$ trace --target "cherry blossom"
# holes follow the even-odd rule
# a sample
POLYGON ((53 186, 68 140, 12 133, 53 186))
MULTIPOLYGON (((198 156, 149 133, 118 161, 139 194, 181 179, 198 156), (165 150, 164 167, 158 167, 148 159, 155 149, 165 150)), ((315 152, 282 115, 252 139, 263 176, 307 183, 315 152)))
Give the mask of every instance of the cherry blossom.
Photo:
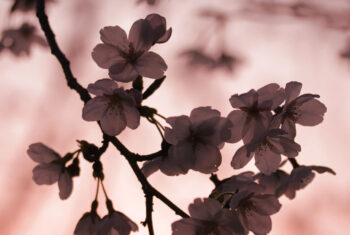
POLYGON ((253 137, 257 135, 261 135, 261 131, 267 128, 270 123, 272 116, 271 111, 278 107, 284 100, 285 95, 283 89, 278 84, 272 83, 261 88, 256 91, 253 89, 246 93, 240 95, 236 94, 230 97, 230 102, 232 107, 238 109, 229 113, 228 117, 234 124, 231 130, 231 137, 228 142, 234 143, 238 141, 243 138, 243 141, 246 143, 251 141, 253 137))
POLYGON ((73 184, 72 177, 67 169, 64 164, 65 163, 58 153, 41 143, 35 143, 30 145, 27 151, 28 154, 31 159, 39 164, 33 170, 33 179, 36 184, 41 185, 45 184, 50 185, 58 181, 59 195, 62 200, 67 199, 70 195, 72 191, 73 184))
POLYGON ((172 225, 173 235, 214 235, 218 234, 223 235, 242 235, 247 234, 238 220, 237 214, 230 210, 223 208, 221 204, 217 201, 208 197, 203 199, 197 198, 189 207, 190 218, 186 218, 176 221, 172 225))
POLYGON ((111 213, 110 213, 102 218, 102 219, 98 225, 98 235, 104 235, 108 234, 115 235, 129 235, 131 231, 138 231, 138 227, 135 223, 122 213, 120 212, 115 211, 111 213))
POLYGON ((302 84, 298 82, 290 82, 286 84, 285 93, 286 91, 286 101, 280 113, 276 117, 276 119, 279 119, 282 125, 282 129, 286 131, 291 138, 295 138, 296 134, 296 129, 295 124, 297 123, 304 126, 313 126, 317 125, 323 121, 323 116, 327 109, 324 104, 314 98, 319 98, 319 96, 311 94, 306 94, 299 96, 302 86, 302 84))
POLYGON ((296 143, 291 139, 285 136, 286 133, 280 129, 274 129, 270 126, 267 130, 265 129, 263 133, 256 137, 249 143, 244 145, 237 150, 233 157, 231 162, 231 166, 235 169, 239 169, 243 167, 255 156, 255 164, 260 171, 265 174, 269 175, 276 171, 279 167, 281 160, 281 154, 291 158, 296 157, 301 150, 300 145, 296 143))
POLYGON ((97 212, 87 212, 89 213, 85 213, 79 221, 74 231, 74 235, 97 235, 98 230, 98 226, 101 219, 100 218, 96 213, 97 212))
POLYGON ((153 168, 150 172, 152 173, 159 168, 164 174, 171 175, 186 174, 190 168, 191 169, 207 174, 218 170, 218 167, 221 163, 222 157, 219 149, 228 138, 230 133, 228 128, 232 125, 227 119, 220 117, 220 112, 209 107, 200 107, 192 110, 192 111, 189 117, 184 115, 174 117, 170 117, 166 120, 172 128, 166 127, 164 136, 166 141, 171 145, 168 151, 168 155, 160 158, 151 162, 146 165, 149 169, 153 168))
POLYGON ((87 102, 84 106, 82 114, 83 119, 87 121, 100 121, 102 130, 108 135, 113 136, 120 134, 125 128, 127 126, 132 129, 136 129, 139 125, 140 121, 140 114, 136 107, 136 103, 134 96, 130 95, 116 84, 115 82, 109 79, 101 79, 88 86, 88 91, 96 96, 87 102))
POLYGON ((3 31, 1 38, 1 44, 3 49, 7 49, 11 51, 15 56, 19 56, 23 54, 28 55, 30 54, 30 49, 32 45, 33 44, 37 44, 41 46, 46 47, 47 45, 46 41, 40 36, 36 34, 36 28, 33 26, 26 23, 25 22, 22 26, 17 29, 8 29, 3 31))
POLYGON ((237 211, 239 220, 245 229, 253 232, 256 234, 266 234, 271 231, 272 226, 272 222, 270 216, 271 215, 278 212, 282 206, 274 195, 263 194, 257 193, 252 190, 244 190, 233 195, 230 200, 230 208, 237 211))
POLYGON ((276 191, 276 195, 280 196, 284 193, 288 198, 292 199, 296 197, 296 191, 304 188, 310 183, 311 183, 315 176, 315 173, 312 171, 315 171, 319 173, 323 173, 327 172, 335 175, 335 172, 331 169, 327 167, 319 166, 300 166, 293 169, 289 177, 281 183, 280 187, 278 187, 276 191))
POLYGON ((96 63, 102 68, 109 69, 109 76, 116 81, 125 82, 134 81, 139 75, 155 79, 161 78, 167 68, 165 61, 156 53, 148 51, 154 42, 166 40, 168 33, 163 32, 165 25, 165 20, 158 15, 151 15, 146 19, 141 19, 135 22, 130 29, 128 39, 124 30, 117 26, 112 26, 104 27, 100 32, 102 44, 99 44, 93 49, 92 56, 96 63))

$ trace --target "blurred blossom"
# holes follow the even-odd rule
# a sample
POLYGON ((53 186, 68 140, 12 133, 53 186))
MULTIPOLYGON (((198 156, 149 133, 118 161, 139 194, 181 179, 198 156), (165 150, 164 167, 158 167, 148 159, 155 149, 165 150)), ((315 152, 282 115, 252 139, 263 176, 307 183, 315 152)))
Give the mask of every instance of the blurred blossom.
POLYGON ((134 81, 139 75, 155 79, 161 78, 168 67, 162 57, 155 53, 148 51, 154 43, 160 40, 166 40, 170 38, 161 38, 166 34, 165 29, 165 19, 158 16, 151 15, 147 18, 136 21, 132 26, 129 32, 129 37, 127 38, 126 32, 118 26, 111 26, 101 29, 100 33, 103 44, 99 44, 93 49, 92 56, 96 63, 101 67, 109 70, 109 76, 116 81, 125 82, 134 81))
POLYGON ((238 220, 237 214, 230 210, 223 208, 221 204, 217 201, 213 199, 209 198, 200 199, 196 198, 193 203, 189 205, 190 218, 186 218, 176 221, 172 225, 173 235, 212 235, 216 234, 225 235, 242 235, 246 234, 242 226, 238 220))
POLYGON ((138 0, 137 3, 139 4, 144 2, 148 4, 149 5, 153 5, 157 4, 160 0, 138 0))
POLYGON ((75 229, 74 234, 75 235, 97 235, 98 227, 99 223, 101 219, 100 218, 97 214, 96 212, 87 212, 89 213, 85 213, 79 221, 75 229))
POLYGON ((16 29, 8 29, 3 31, 1 37, 1 43, 3 50, 6 49, 10 50, 15 56, 19 56, 23 54, 27 55, 27 57, 30 53, 31 47, 33 44, 37 44, 44 47, 47 47, 47 43, 45 39, 43 37, 36 34, 36 30, 35 26, 30 25, 26 23, 24 23, 20 28, 16 29))
MULTIPOLYGON (((10 10, 11 13, 15 11, 27 12, 28 11, 35 11, 36 3, 37 0, 14 0, 14 2, 10 10)), ((55 0, 44 0, 47 2, 52 2, 55 0)))
POLYGON ((87 121, 100 121, 102 130, 108 135, 113 136, 120 134, 125 128, 127 126, 132 129, 136 129, 139 125, 140 121, 140 114, 136 107, 136 102, 133 96, 129 95, 123 88, 119 88, 116 82, 110 79, 102 79, 97 81, 93 84, 89 84, 88 89, 89 92, 97 96, 93 98, 86 103, 83 108, 82 115, 83 119, 87 121))
POLYGON ((228 71, 228 72, 232 72, 237 64, 239 63, 239 59, 235 56, 227 52, 223 52, 217 56, 213 56, 205 53, 203 50, 199 49, 190 49, 182 52, 180 55, 184 57, 188 60, 188 66, 192 66, 204 68, 210 70, 224 69, 228 71))

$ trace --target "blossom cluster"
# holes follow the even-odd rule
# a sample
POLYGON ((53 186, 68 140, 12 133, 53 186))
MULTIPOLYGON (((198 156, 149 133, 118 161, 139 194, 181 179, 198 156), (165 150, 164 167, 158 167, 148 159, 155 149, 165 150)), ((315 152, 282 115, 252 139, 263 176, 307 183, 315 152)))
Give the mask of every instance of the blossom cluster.
MULTIPOLYGON (((189 207, 189 217, 177 221, 172 224, 173 235, 185 234, 190 235, 245 235, 251 231, 255 234, 266 234, 271 231, 272 224, 270 216, 282 208, 278 198, 284 195, 291 199, 295 197, 296 191, 305 187, 313 180, 315 173, 334 172, 330 168, 318 166, 304 166, 297 163, 296 158, 301 150, 301 146, 295 142, 297 124, 305 126, 314 126, 322 122, 326 109, 325 105, 318 100, 319 95, 305 94, 300 95, 302 84, 296 81, 288 82, 284 88, 275 83, 269 84, 257 90, 253 89, 243 94, 233 94, 229 100, 233 110, 226 116, 209 106, 195 107, 189 115, 172 116, 167 118, 159 114, 157 110, 143 105, 142 101, 154 92, 162 83, 167 66, 163 58, 150 50, 154 44, 167 42, 172 34, 172 28, 167 29, 165 18, 157 14, 152 14, 133 23, 128 34, 118 26, 103 27, 100 32, 101 42, 92 50, 92 57, 98 66, 109 71, 107 77, 88 85, 87 91, 95 96, 86 102, 82 110, 82 118, 86 121, 97 121, 107 138, 101 148, 84 141, 79 141, 79 149, 62 157, 53 150, 41 143, 29 145, 28 153, 30 158, 40 164, 33 169, 33 181, 40 185, 58 183, 60 199, 67 199, 71 193, 73 185, 72 177, 79 175, 79 154, 82 153, 84 159, 92 163, 93 175, 97 180, 97 195, 100 184, 105 195, 108 214, 101 219, 97 212, 97 200, 93 201, 91 211, 84 214, 78 222, 74 234, 113 234, 126 235, 138 230, 137 225, 121 212, 115 211, 103 185, 104 174, 101 156, 108 146, 108 142, 127 128, 134 129, 139 128, 141 116, 145 118, 157 127, 163 139, 161 152, 150 159, 145 159, 141 170, 137 174, 147 182, 147 177, 159 170, 166 175, 171 176, 186 174, 191 170, 217 177, 213 174, 218 171, 222 161, 221 149, 227 144, 241 142, 242 144, 232 156, 231 165, 234 170, 243 168, 254 158, 259 173, 246 172, 221 180, 213 180, 216 186, 207 198, 197 198, 189 207), (143 77, 156 79, 149 88, 143 92, 143 77), (293 169, 290 174, 280 169, 286 161, 292 162, 293 169), (126 90, 119 84, 132 82, 132 88, 126 90), (169 124, 165 127, 156 119, 156 114, 169 124)), ((129 157, 129 162, 134 161, 133 169, 138 167, 137 163, 129 157)), ((143 183, 144 194, 149 193, 143 183)))

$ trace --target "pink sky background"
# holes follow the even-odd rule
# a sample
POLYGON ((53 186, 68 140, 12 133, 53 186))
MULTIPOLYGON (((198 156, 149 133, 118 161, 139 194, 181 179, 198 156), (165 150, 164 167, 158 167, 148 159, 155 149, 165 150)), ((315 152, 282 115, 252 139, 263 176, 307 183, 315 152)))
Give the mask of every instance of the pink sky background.
MULTIPOLYGON (((346 48, 349 32, 325 26, 315 21, 273 16, 253 19, 236 15, 227 25, 225 49, 240 56, 241 61, 233 73, 222 70, 210 71, 187 66, 184 58, 178 56, 183 49, 206 44, 205 34, 215 37, 211 32, 212 22, 198 16, 198 10, 210 8, 226 12, 235 12, 242 1, 211 0, 163 0, 155 7, 150 7, 145 4, 136 5, 136 0, 122 1, 109 0, 105 1, 79 0, 73 1, 56 0, 47 10, 51 24, 61 49, 71 61, 73 74, 83 86, 108 76, 107 70, 99 68, 91 58, 91 50, 99 41, 99 30, 105 26, 119 25, 128 32, 133 22, 151 13, 156 12, 166 17, 168 26, 173 27, 173 34, 168 43, 154 46, 153 50, 162 56, 168 64, 167 78, 159 90, 150 98, 145 101, 145 105, 156 107, 163 116, 189 115, 192 109, 201 106, 212 106, 226 116, 232 109, 228 100, 233 94, 246 92, 253 88, 257 89, 274 81, 283 87, 291 80, 303 83, 302 93, 320 94, 320 99, 328 108, 324 122, 315 127, 297 127, 296 141, 303 148, 297 159, 301 164, 328 166, 337 172, 336 177, 329 174, 317 175, 312 183, 304 190, 298 191, 296 199, 291 200, 281 197, 282 210, 273 216, 272 235, 316 235, 350 234, 350 173, 349 169, 350 111, 350 62, 340 57, 340 52, 346 48)), ((0 144, 2 155, 0 159, 0 233, 5 235, 72 234, 76 225, 82 214, 88 211, 95 194, 96 183, 92 176, 91 164, 81 160, 81 176, 74 179, 74 188, 69 200, 59 200, 57 183, 51 186, 36 186, 32 179, 32 169, 36 164, 28 157, 26 150, 31 143, 42 142, 63 155, 78 149, 76 140, 85 140, 100 145, 101 133, 96 123, 82 121, 81 114, 83 104, 76 93, 67 87, 61 67, 48 50, 35 46, 30 57, 17 58, 6 52, 0 54, 0 144)), ((105 170, 105 187, 116 208, 126 214, 139 225, 139 235, 146 235, 148 230, 138 223, 146 218, 144 196, 139 183, 124 158, 111 146, 102 158, 105 170)), ((151 183, 186 212, 189 203, 198 197, 207 197, 213 188, 208 176, 191 171, 185 176, 169 177, 157 172, 149 178, 151 183)), ((145 154, 158 151, 161 139, 155 127, 142 118, 140 127, 136 130, 127 129, 118 137, 131 151, 145 154)), ((180 218, 158 200, 154 199, 154 228, 157 235, 171 234, 171 223, 180 218)), ((10 27, 16 27, 25 20, 36 24, 37 19, 32 15, 16 15, 9 20, 6 13, 11 1, 0 1, 0 30, 10 27)), ((239 172, 231 169, 230 162, 235 151, 242 143, 226 145, 222 151, 223 162, 218 173, 220 179, 239 172)), ((350 4, 346 5, 344 1, 333 1, 326 8, 350 13, 350 4)), ((106 212, 104 204, 104 196, 100 194, 99 214, 103 217, 106 212)), ((207 48, 209 53, 216 53, 214 38, 207 48)), ((252 161, 244 170, 257 171, 252 161)), ((151 79, 145 79, 146 84, 150 84, 151 79)))

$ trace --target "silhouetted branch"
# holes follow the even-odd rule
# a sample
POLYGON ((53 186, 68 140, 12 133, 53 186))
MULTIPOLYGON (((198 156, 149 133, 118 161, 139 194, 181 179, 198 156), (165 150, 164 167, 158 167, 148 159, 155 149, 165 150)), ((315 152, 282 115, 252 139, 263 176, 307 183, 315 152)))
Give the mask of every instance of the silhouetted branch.
POLYGON ((61 65, 64 72, 68 87, 74 90, 80 95, 80 99, 86 103, 91 98, 87 90, 80 85, 75 77, 74 77, 70 68, 70 62, 62 52, 59 47, 56 41, 55 36, 51 28, 49 23, 48 18, 45 12, 45 0, 37 0, 37 7, 36 14, 39 21, 42 29, 45 34, 47 40, 51 50, 51 53, 57 58, 61 65))
MULTIPOLYGON (((177 214, 184 218, 190 217, 188 215, 157 190, 149 183, 137 164, 137 161, 150 160, 159 156, 163 153, 163 149, 157 152, 152 154, 142 156, 131 152, 115 137, 106 135, 102 130, 104 140, 102 147, 98 150, 104 152, 107 148, 110 141, 120 152, 126 159, 137 177, 142 186, 143 191, 146 197, 146 212, 147 216, 146 220, 149 228, 150 235, 153 235, 153 228, 151 216, 152 212, 152 207, 153 195, 159 199, 177 214)), ((75 77, 74 77, 70 68, 70 63, 60 49, 55 39, 55 36, 48 21, 48 18, 45 12, 45 0, 37 0, 37 10, 36 14, 39 20, 41 27, 44 32, 52 53, 57 58, 63 69, 68 86, 79 94, 82 101, 85 103, 91 99, 91 97, 86 89, 80 85, 75 77)))

